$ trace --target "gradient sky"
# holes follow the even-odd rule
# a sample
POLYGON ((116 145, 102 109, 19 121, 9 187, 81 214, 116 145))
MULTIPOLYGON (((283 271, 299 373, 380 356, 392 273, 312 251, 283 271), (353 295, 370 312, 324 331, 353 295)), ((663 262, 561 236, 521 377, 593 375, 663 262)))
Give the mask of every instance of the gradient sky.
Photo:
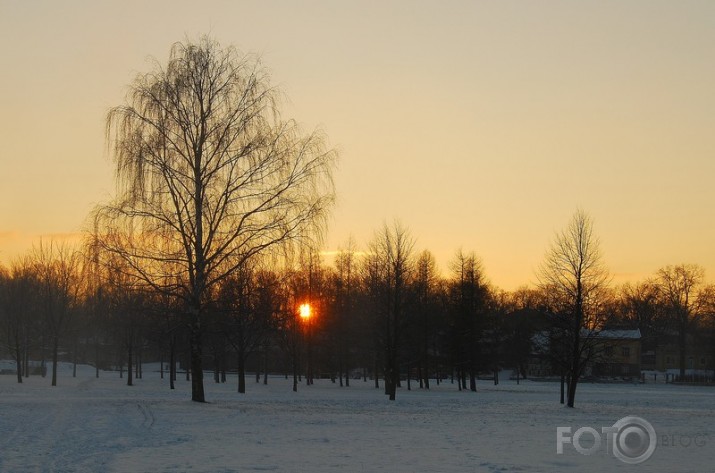
POLYGON ((6 263, 43 237, 68 238, 82 230, 87 212, 114 192, 112 168, 104 139, 104 118, 109 107, 120 104, 127 86, 138 72, 149 70, 149 55, 165 63, 171 43, 209 33, 221 43, 259 54, 288 99, 282 110, 308 130, 321 126, 342 156, 336 176, 338 199, 324 249, 333 251, 352 235, 362 247, 382 224, 398 217, 417 239, 417 248, 433 251, 443 271, 458 248, 480 255, 490 281, 506 290, 535 281, 534 273, 554 235, 580 206, 593 217, 605 259, 616 281, 641 280, 666 264, 697 263, 705 267, 709 281, 715 276, 715 184, 715 1, 444 1, 102 1, 0 1, 0 261, 6 263))

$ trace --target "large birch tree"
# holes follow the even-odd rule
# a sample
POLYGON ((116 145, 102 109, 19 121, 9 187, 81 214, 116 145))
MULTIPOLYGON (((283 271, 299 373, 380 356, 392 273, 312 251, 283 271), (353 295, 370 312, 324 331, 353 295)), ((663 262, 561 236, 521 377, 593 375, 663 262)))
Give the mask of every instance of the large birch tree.
POLYGON ((274 246, 319 233, 334 196, 331 175, 337 153, 326 147, 326 138, 319 132, 303 134, 294 121, 282 119, 277 109, 279 91, 270 85, 269 74, 258 59, 204 37, 197 42, 187 41, 173 45, 166 66, 154 61, 152 71, 138 75, 130 86, 125 104, 111 109, 107 118, 107 136, 116 166, 118 193, 113 201, 99 209, 107 248, 123 257, 134 275, 158 290, 182 299, 191 340, 192 401, 205 402, 202 365, 202 323, 213 289, 250 258, 274 246), (166 275, 167 268, 173 268, 174 274, 166 275))

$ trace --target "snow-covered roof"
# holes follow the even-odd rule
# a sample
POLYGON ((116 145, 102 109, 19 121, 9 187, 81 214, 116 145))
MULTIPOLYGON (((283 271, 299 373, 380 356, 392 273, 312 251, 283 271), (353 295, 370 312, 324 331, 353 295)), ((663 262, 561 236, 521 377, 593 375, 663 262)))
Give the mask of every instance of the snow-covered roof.
POLYGON ((615 330, 605 329, 597 332, 596 336, 601 338, 616 339, 629 339, 636 340, 641 338, 641 333, 639 329, 627 330, 615 330))
POLYGON ((598 335, 605 338, 626 339, 641 339, 641 333, 639 329, 634 329, 632 330, 602 330, 598 335))

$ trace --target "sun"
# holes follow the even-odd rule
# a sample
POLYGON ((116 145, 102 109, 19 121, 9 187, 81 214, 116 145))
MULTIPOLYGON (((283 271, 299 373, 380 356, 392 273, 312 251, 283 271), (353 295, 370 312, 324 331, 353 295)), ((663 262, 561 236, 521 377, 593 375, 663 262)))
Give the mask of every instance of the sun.
POLYGON ((300 305, 299 309, 299 313, 300 317, 304 320, 308 320, 310 318, 312 314, 312 310, 310 304, 306 303, 300 305))

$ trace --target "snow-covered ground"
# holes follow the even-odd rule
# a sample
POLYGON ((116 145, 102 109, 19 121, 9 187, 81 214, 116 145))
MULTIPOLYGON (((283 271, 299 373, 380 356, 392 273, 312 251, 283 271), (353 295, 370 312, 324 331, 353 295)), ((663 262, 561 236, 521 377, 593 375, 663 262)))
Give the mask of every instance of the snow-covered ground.
MULTIPOLYGON (((477 393, 460 392, 447 382, 429 391, 402 388, 392 403, 370 382, 354 381, 349 389, 321 379, 312 386, 300 385, 298 394, 291 391, 291 383, 281 377, 270 378, 267 386, 249 381, 246 395, 236 394, 235 377, 225 384, 214 384, 208 372, 206 385, 208 404, 199 404, 189 401, 189 383, 180 377, 175 391, 168 390, 168 379, 161 380, 158 373, 145 371, 144 378, 128 388, 116 373, 103 373, 95 380, 93 368, 83 366, 74 379, 68 366, 61 367, 58 387, 50 387, 50 378, 32 377, 19 386, 14 375, 0 375, 0 472, 239 472, 262 471, 303 472, 537 472, 572 471, 712 472, 715 467, 715 388, 656 384, 580 384, 575 410, 558 404, 558 383, 502 381, 499 386, 480 380, 477 393), (629 414, 649 420, 657 434, 657 447, 650 458, 637 466, 624 463, 602 449, 590 456, 581 455, 568 443, 560 456, 556 454, 556 427, 571 427, 572 434, 581 427, 592 427, 599 432, 629 414)), ((583 448, 589 448, 589 436, 582 437, 583 448)))

